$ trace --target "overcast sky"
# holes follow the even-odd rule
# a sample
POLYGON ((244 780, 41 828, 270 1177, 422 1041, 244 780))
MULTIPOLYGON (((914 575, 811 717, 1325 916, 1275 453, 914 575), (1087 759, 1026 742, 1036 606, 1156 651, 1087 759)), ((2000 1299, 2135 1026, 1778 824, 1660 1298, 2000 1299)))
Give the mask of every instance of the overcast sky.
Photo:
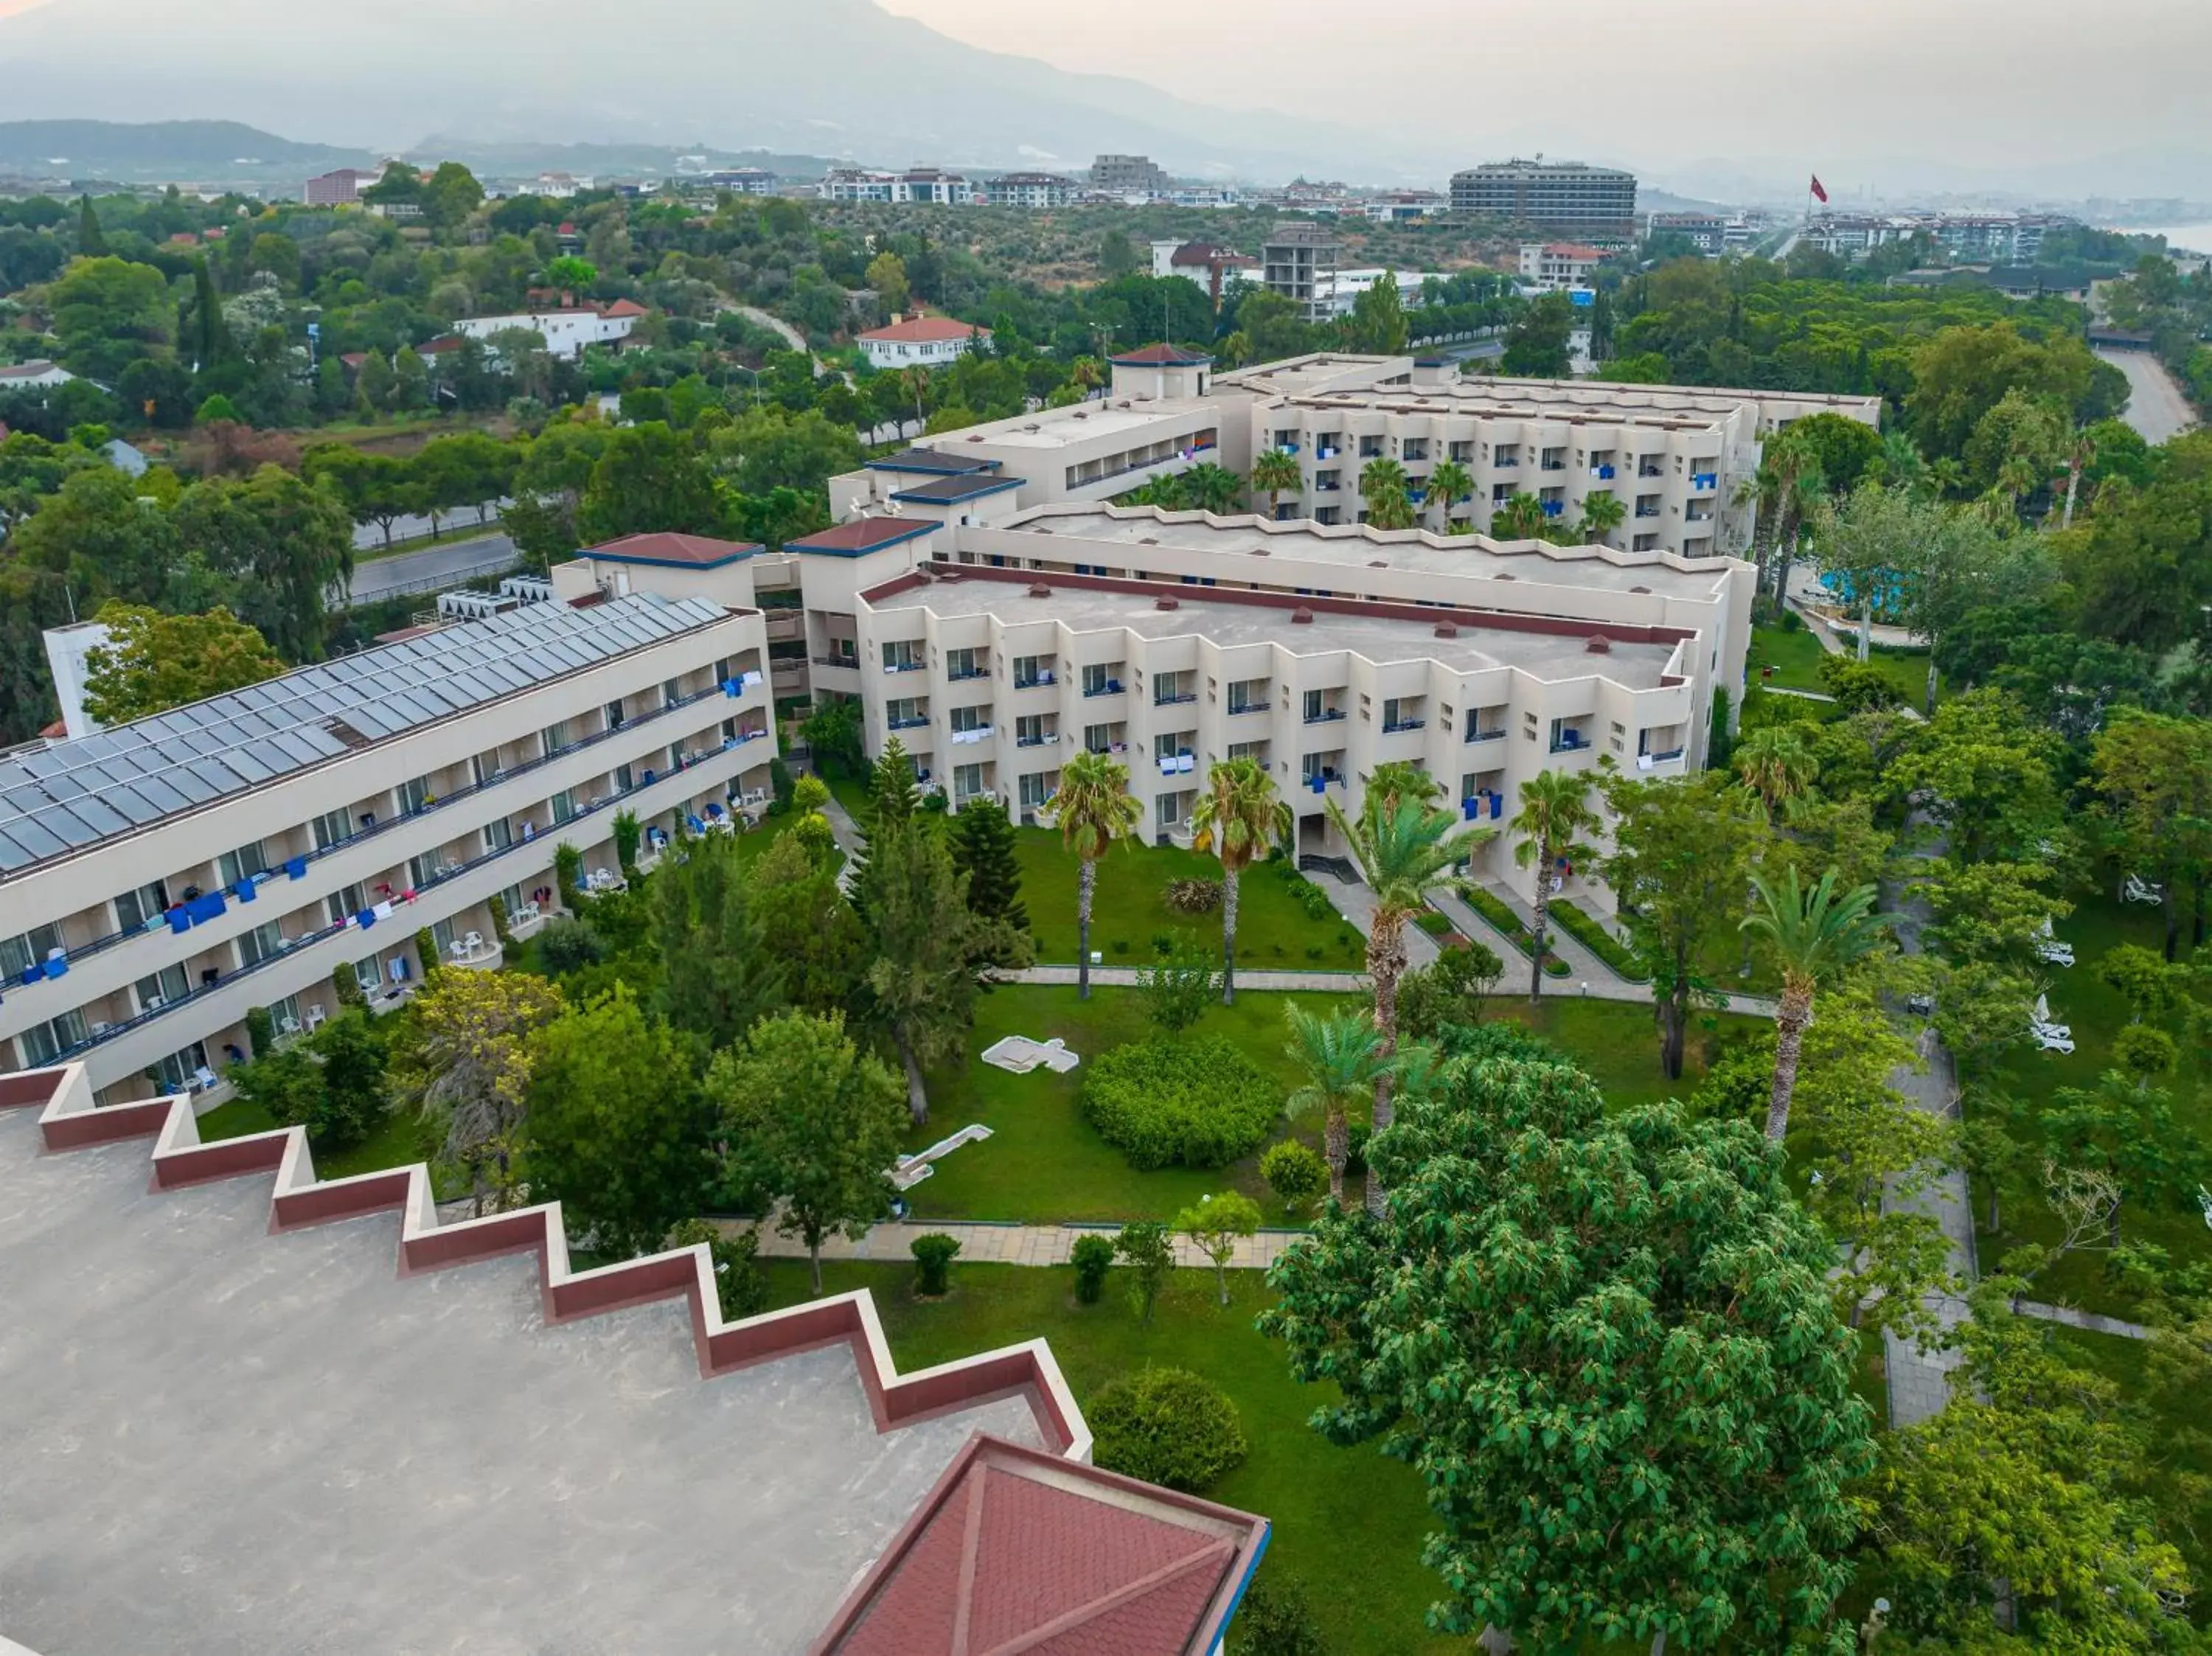
POLYGON ((1580 0, 1576 5, 1530 5, 1527 0, 1389 0, 1369 7, 1312 0, 883 0, 880 4, 981 46, 1036 56, 1062 67, 1127 75, 1212 104, 1316 110, 1341 122, 1420 123, 1488 153, 1500 145, 1660 166, 1730 157, 1764 172, 1788 161, 1839 171, 1857 159, 1913 155, 1980 167, 2072 159, 2148 146, 2212 150, 2212 0, 1580 0))

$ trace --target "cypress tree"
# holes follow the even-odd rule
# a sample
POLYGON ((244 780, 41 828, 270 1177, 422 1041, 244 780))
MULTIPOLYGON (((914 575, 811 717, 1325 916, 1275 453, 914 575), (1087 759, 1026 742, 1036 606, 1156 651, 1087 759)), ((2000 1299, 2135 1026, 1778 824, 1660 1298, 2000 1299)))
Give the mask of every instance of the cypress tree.
POLYGON ((229 354, 229 336, 209 265, 204 255, 194 260, 194 307, 197 332, 198 367, 204 371, 229 354))
POLYGON ((82 257, 92 258, 106 256, 109 251, 91 200, 88 192, 81 197, 78 234, 78 252, 82 257))
POLYGON ((963 880, 969 911, 980 919, 1001 921, 1018 932, 1028 932, 1029 920, 1021 897, 1021 877, 1017 855, 1018 834, 1004 807, 994 799, 978 799, 965 806, 954 820, 951 848, 955 867, 963 880))

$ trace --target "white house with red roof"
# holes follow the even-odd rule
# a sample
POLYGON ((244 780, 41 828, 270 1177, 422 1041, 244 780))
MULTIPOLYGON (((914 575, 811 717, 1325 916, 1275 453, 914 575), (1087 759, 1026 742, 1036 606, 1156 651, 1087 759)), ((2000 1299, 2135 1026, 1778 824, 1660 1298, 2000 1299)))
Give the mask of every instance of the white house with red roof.
POLYGON ((619 348, 629 337, 638 320, 649 313, 646 307, 631 300, 622 299, 611 302, 495 316, 461 318, 455 323, 455 333, 484 341, 504 331, 524 330, 538 333, 550 355, 561 360, 575 360, 587 348, 599 343, 619 348))
POLYGON ((1584 285, 1592 272, 1608 255, 1602 250, 1573 242, 1525 243, 1519 250, 1519 272, 1522 282, 1552 292, 1584 285))
POLYGON ((988 341, 992 337, 990 330, 948 318, 916 314, 859 335, 858 342, 872 366, 878 369, 943 366, 968 353, 978 340, 988 341))

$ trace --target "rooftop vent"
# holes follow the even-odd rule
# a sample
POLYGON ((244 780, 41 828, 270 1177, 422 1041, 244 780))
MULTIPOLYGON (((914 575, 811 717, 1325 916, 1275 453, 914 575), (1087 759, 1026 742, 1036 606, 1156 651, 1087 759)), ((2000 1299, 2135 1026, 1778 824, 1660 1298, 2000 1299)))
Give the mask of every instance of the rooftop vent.
POLYGON ((1049 585, 1039 583, 1030 585, 1028 589, 1028 596, 1033 598, 1049 598, 1052 595, 1052 590, 1049 585))
POLYGON ((1263 557, 1270 555, 1270 549, 1264 546, 1255 546, 1249 549, 1250 555, 1263 557))
POLYGON ((1459 635, 1459 628, 1454 623, 1443 623, 1434 628, 1434 635, 1440 639, 1456 639, 1459 635))
POLYGON ((1172 597, 1162 597, 1156 600, 1156 609, 1162 611, 1172 611, 1179 610, 1179 600, 1172 597))
POLYGON ((977 433, 970 434, 966 440, 972 443, 981 443, 983 440, 981 434, 977 433))
POLYGON ((1158 538, 1147 537, 1140 538, 1139 544, 1152 546, 1159 544, 1158 538))
POLYGON ((1381 560, 1372 560, 1368 561, 1367 567, 1372 568, 1386 568, 1389 567, 1388 561, 1381 560))
POLYGON ((1642 585, 1636 585, 1628 590, 1633 594, 1641 595, 1650 595, 1652 590, 1647 586, 1642 585))
POLYGON ((1291 617, 1291 623, 1300 625, 1311 625, 1314 620, 1313 611, 1301 607, 1294 611, 1291 617))
POLYGON ((1610 653, 1612 647, 1612 640, 1605 635, 1592 635, 1586 642, 1586 650, 1589 653, 1602 655, 1610 653))
POLYGON ((1503 582, 1510 582, 1516 579, 1513 574, 1508 572, 1500 572, 1493 577, 1496 580, 1503 582))

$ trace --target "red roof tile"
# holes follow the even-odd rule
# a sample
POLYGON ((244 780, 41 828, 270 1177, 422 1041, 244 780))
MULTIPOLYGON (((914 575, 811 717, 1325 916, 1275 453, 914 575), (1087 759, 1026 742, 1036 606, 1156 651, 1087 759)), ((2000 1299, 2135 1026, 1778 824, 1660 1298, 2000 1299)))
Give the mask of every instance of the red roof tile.
POLYGON ((582 550, 578 555, 612 561, 676 565, 709 567, 736 561, 764 549, 760 543, 729 542, 701 536, 673 533, 635 534, 582 550))
POLYGON ((649 313, 647 307, 629 298, 623 298, 599 306, 601 315, 608 318, 641 317, 649 313))
POLYGON ((857 519, 786 543, 786 550, 856 553, 876 549, 942 526, 933 520, 905 519, 895 516, 879 516, 857 519))
POLYGON ((880 329, 866 331, 858 337, 863 342, 910 343, 931 343, 991 337, 989 330, 948 318, 918 317, 880 329))
POLYGON ((1185 367, 1203 365, 1214 360, 1210 355, 1163 343, 1146 346, 1136 350, 1115 355, 1110 360, 1113 365, 1149 367, 1185 367))

